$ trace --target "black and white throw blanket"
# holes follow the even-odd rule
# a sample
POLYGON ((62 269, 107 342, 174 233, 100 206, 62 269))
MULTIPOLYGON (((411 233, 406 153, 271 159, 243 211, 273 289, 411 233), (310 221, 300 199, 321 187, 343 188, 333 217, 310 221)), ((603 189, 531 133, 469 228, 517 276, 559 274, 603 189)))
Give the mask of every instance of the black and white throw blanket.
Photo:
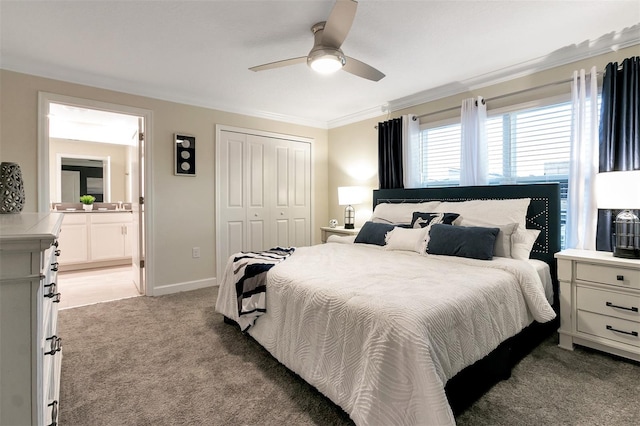
POLYGON ((233 272, 237 298, 239 319, 238 320, 240 327, 243 332, 249 329, 260 315, 266 311, 266 274, 268 270, 291 255, 295 250, 295 248, 288 248, 276 247, 265 251, 259 252, 243 252, 239 253, 234 257, 233 264, 233 272))

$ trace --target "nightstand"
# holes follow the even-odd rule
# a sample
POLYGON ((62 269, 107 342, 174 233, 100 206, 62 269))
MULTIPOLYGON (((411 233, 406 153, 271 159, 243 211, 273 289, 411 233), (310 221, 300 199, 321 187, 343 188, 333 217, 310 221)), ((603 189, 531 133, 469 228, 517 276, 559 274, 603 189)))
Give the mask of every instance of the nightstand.
POLYGON ((611 252, 605 252, 569 249, 555 254, 558 261, 558 276, 560 287, 560 315, 559 346, 572 351, 575 344, 589 347, 634 360, 640 361, 640 260, 613 257, 611 252))
POLYGON ((329 236, 334 235, 346 236, 347 235, 357 235, 361 228, 350 229, 346 229, 342 226, 338 226, 334 228, 328 227, 321 227, 321 237, 322 243, 326 243, 329 236))

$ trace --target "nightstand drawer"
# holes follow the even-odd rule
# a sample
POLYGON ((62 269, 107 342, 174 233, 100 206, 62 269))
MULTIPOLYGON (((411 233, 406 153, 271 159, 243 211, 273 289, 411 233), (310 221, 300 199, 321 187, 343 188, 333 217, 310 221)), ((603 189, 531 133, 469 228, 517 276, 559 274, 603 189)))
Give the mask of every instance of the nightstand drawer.
POLYGON ((590 334, 611 340, 640 347, 640 323, 579 310, 577 314, 577 328, 578 332, 590 334))
POLYGON ((629 288, 640 289, 640 270, 629 269, 577 262, 576 267, 576 280, 600 283, 629 288))
POLYGON ((640 296, 631 295, 620 293, 600 290, 577 286, 577 309, 611 316, 625 319, 633 321, 640 322, 640 296))

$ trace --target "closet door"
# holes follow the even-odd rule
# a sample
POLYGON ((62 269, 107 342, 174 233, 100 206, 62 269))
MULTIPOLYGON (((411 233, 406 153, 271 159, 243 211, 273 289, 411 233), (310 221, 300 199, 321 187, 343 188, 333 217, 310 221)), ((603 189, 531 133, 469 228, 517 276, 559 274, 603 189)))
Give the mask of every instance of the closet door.
POLYGON ((220 131, 217 149, 217 232, 217 274, 220 279, 230 255, 240 251, 261 251, 277 246, 303 246, 311 244, 311 194, 310 143, 296 141, 261 135, 255 135, 229 131, 220 131))
POLYGON ((246 221, 246 233, 247 237, 246 244, 244 249, 248 251, 261 251, 271 248, 271 238, 269 225, 271 212, 269 206, 271 205, 270 192, 268 186, 270 182, 271 166, 274 148, 267 137, 247 135, 245 164, 246 164, 245 186, 247 198, 246 221))
POLYGON ((239 133, 223 131, 218 142, 218 157, 217 161, 219 182, 217 186, 218 194, 218 206, 218 222, 216 226, 217 236, 217 272, 221 277, 229 255, 246 249, 246 216, 247 215, 245 181, 245 156, 247 135, 239 133))
POLYGON ((274 187, 274 200, 272 212, 272 226, 273 245, 285 247, 310 245, 310 199, 310 144, 306 143, 286 140, 275 140, 275 160, 274 187))

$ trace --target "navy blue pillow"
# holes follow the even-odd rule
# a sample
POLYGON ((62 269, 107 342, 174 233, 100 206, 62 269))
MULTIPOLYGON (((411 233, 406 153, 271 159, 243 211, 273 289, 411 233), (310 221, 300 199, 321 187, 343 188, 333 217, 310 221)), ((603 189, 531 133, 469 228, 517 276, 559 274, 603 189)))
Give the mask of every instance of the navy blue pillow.
POLYGON ((376 223, 368 221, 363 226, 357 235, 354 241, 356 243, 373 244, 381 246, 385 246, 385 239, 386 233, 393 229, 394 225, 387 224, 381 223, 376 223))
POLYGON ((424 228, 430 224, 434 224, 438 223, 450 225, 457 219, 460 215, 456 213, 438 213, 418 212, 414 212, 412 217, 411 228, 424 228))
POLYGON ((495 240, 500 230, 501 229, 497 228, 454 226, 439 224, 434 224, 429 233, 430 238, 427 247, 427 254, 445 255, 485 260, 491 260, 493 256, 495 240))

